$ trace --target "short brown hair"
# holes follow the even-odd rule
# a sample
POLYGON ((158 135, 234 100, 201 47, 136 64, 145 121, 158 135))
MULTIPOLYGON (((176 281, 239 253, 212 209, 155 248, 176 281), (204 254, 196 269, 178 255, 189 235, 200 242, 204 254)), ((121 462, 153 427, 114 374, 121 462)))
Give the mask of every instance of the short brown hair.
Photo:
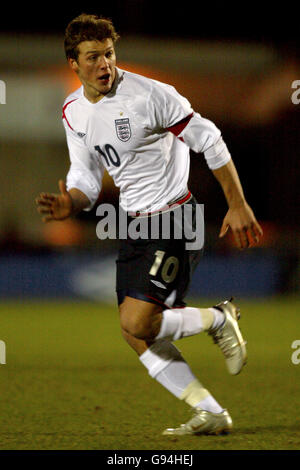
POLYGON ((119 36, 116 32, 111 20, 107 18, 97 16, 83 13, 72 20, 68 25, 65 32, 64 46, 67 59, 70 58, 77 60, 79 52, 78 49, 78 45, 83 41, 101 40, 111 38, 114 43, 118 40, 119 36))

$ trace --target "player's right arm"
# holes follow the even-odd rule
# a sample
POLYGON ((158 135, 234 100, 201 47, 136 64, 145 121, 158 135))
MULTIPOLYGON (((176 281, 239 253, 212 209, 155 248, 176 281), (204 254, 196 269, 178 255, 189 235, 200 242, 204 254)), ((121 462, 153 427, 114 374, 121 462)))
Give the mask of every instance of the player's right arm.
POLYGON ((90 205, 90 201, 84 193, 76 188, 72 188, 68 192, 64 180, 59 180, 59 186, 60 194, 48 193, 42 193, 36 198, 37 210, 42 216, 42 222, 48 222, 52 220, 63 220, 76 214, 90 205))
POLYGON ((66 179, 66 183, 62 180, 59 181, 59 186, 60 194, 48 193, 41 193, 36 199, 36 203, 38 207, 38 211, 42 216, 43 223, 53 220, 63 220, 76 214, 83 210, 90 211, 97 200, 101 190, 104 171, 104 167, 96 153, 91 153, 89 149, 82 139, 73 129, 70 124, 69 119, 63 119, 65 129, 70 160, 71 164, 66 179))

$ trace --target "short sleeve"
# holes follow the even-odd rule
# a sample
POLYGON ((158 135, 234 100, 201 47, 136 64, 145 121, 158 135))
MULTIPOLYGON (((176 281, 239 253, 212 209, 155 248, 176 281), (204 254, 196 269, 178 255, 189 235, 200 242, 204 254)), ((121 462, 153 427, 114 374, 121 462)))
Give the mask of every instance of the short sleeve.
POLYGON ((152 128, 154 129, 167 130, 193 113, 193 110, 188 100, 179 94, 174 87, 159 82, 153 81, 152 89, 150 95, 148 105, 148 110, 151 121, 152 128))

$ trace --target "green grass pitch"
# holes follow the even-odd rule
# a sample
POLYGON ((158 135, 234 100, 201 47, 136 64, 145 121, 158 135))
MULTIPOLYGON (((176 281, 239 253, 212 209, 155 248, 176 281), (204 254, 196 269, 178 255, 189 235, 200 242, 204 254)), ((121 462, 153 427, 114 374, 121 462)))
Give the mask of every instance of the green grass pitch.
MULTIPOLYGON (((34 301, 18 302, 7 301, 0 304, 0 339, 6 344, 6 364, 0 364, 0 450, 64 450, 99 450, 103 449, 120 450, 181 450, 265 450, 300 449, 300 427, 299 408, 300 386, 300 365, 293 364, 291 358, 294 351, 291 346, 294 340, 300 340, 300 299, 274 298, 254 302, 238 300, 242 314, 240 325, 245 338, 248 342, 248 363, 239 376, 228 375, 221 352, 205 334, 183 339, 176 343, 198 378, 220 403, 230 411, 234 424, 232 434, 225 436, 188 436, 174 438, 160 435, 163 429, 187 421, 190 415, 188 407, 165 390, 149 376, 137 357, 120 336, 117 307, 87 302, 38 302, 34 301)), ((210 306, 209 302, 200 299, 195 305, 210 306)))

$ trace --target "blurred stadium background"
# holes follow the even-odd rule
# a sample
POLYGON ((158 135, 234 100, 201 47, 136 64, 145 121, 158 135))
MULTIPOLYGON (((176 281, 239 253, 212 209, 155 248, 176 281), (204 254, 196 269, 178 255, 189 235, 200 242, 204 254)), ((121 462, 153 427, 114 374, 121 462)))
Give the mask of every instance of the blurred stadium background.
MULTIPOLYGON (((223 296, 232 292, 236 295, 255 297, 277 294, 299 294, 300 278, 299 249, 299 115, 300 107, 291 102, 292 82, 300 78, 300 66, 297 39, 278 28, 280 20, 275 11, 258 15, 255 6, 245 15, 229 7, 218 7, 216 12, 204 6, 197 15, 193 15, 193 2, 188 2, 186 17, 165 1, 162 8, 157 2, 130 0, 115 3, 100 10, 92 4, 85 5, 84 11, 95 11, 112 18, 121 36, 117 49, 119 66, 172 84, 190 100, 195 110, 216 123, 221 129, 238 169, 248 199, 264 228, 265 234, 261 247, 246 253, 236 253, 229 237, 223 241, 218 240, 218 232, 226 207, 222 193, 208 170, 201 155, 192 155, 190 187, 200 203, 205 203, 206 249, 202 264, 196 272, 190 295, 223 296)), ((0 36, 0 79, 6 83, 6 104, 0 104, 1 133, 0 278, 0 297, 79 297, 114 300, 114 262, 116 246, 113 242, 97 240, 95 230, 97 219, 94 212, 80 215, 76 220, 45 225, 41 223, 34 204, 34 197, 41 191, 56 191, 58 179, 65 176, 68 169, 68 155, 61 119, 61 106, 67 94, 78 87, 79 83, 66 64, 62 43, 64 27, 82 9, 54 9, 45 15, 39 10, 36 16, 30 14, 30 9, 20 11, 18 15, 8 14, 0 36)), ((100 201, 117 203, 118 193, 107 174, 100 201)))
MULTIPOLYGON (((205 208, 206 238, 204 256, 195 274, 189 295, 192 302, 199 298, 219 300, 232 295, 243 302, 257 301, 262 312, 262 303, 272 298, 279 299, 280 312, 285 312, 288 305, 284 299, 300 299, 300 241, 299 232, 300 210, 299 190, 300 106, 292 103, 292 82, 300 79, 299 35, 292 11, 276 11, 274 6, 264 13, 255 3, 241 11, 228 2, 222 6, 208 5, 195 9, 195 3, 187 1, 179 9, 170 2, 123 0, 101 6, 97 3, 85 2, 83 7, 52 6, 46 9, 33 3, 20 4, 15 12, 11 6, 5 6, 2 16, 0 38, 0 78, 6 85, 6 104, 0 104, 0 290, 1 321, 0 338, 7 341, 8 357, 13 367, 14 350, 10 343, 14 338, 17 356, 16 364, 42 364, 43 357, 37 358, 42 344, 38 343, 23 358, 21 331, 13 333, 29 317, 32 322, 25 327, 27 341, 31 341, 30 325, 37 321, 36 313, 40 311, 42 319, 50 312, 48 320, 54 321, 47 300, 80 301, 97 302, 115 305, 115 262, 117 246, 115 241, 99 241, 96 236, 96 209, 89 213, 81 214, 74 220, 42 225, 33 200, 42 191, 56 192, 58 179, 65 176, 69 166, 67 149, 61 118, 61 107, 66 96, 80 84, 67 66, 63 49, 63 29, 73 17, 83 12, 101 14, 112 18, 121 38, 117 46, 118 66, 174 85, 180 93, 187 97, 196 111, 215 122, 221 130, 237 166, 246 195, 264 230, 264 238, 259 247, 245 252, 237 252, 230 236, 220 241, 218 235, 226 205, 222 192, 201 155, 191 154, 190 189, 205 208), (21 313, 6 306, 12 299, 25 306, 21 313), (32 300, 45 302, 33 308, 27 302, 32 300)), ((100 201, 118 203, 118 191, 106 174, 100 201)), ((12 369, 7 365, 0 370, 7 376, 6 393, 10 396, 12 369)), ((286 349, 298 334, 296 328, 286 340, 286 349)), ((261 352, 264 347, 265 324, 261 333, 261 352)), ((270 384, 271 389, 277 381, 275 371, 270 384)), ((69 314, 62 308, 62 324, 69 314)), ((268 318, 277 310, 273 303, 268 318)), ((85 352, 87 342, 78 342, 85 352)), ((49 347, 45 362, 52 358, 49 347)), ((107 330, 116 333, 118 325, 107 330)))

